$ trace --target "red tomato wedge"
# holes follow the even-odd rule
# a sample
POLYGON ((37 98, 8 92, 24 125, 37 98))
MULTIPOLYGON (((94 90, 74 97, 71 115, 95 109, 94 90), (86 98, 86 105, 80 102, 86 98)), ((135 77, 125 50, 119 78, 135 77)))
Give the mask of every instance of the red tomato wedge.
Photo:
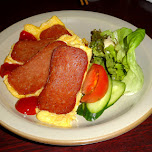
POLYGON ((103 66, 97 64, 93 64, 89 70, 86 76, 86 80, 85 78, 82 88, 82 93, 85 95, 81 98, 81 102, 92 103, 97 101, 101 99, 106 93, 108 89, 108 76, 104 68, 103 67, 103 66))
POLYGON ((99 76, 98 73, 98 69, 96 68, 91 68, 88 72, 82 87, 82 93, 84 94, 88 94, 92 92, 96 86, 97 85, 98 77, 99 76))

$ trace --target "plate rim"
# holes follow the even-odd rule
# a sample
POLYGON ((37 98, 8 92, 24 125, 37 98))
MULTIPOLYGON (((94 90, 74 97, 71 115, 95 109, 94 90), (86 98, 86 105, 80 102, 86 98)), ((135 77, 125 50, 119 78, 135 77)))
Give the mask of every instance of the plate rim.
MULTIPOLYGON (((110 139, 111 139, 129 131, 137 126, 149 117, 152 113, 152 107, 151 109, 136 121, 122 129, 117 131, 103 136, 99 136, 95 138, 96 137, 92 138, 79 140, 55 140, 43 138, 41 137, 37 138, 37 136, 35 136, 28 134, 16 129, 2 121, 0 121, 0 123, 3 127, 20 136, 27 139, 38 142, 43 143, 57 145, 81 145, 94 143, 104 141, 110 139)), ((64 10, 60 11, 56 11, 39 14, 26 18, 18 22, 17 22, 3 30, 0 34, 1 37, 1 33, 4 32, 10 28, 11 27, 16 25, 14 24, 19 24, 19 23, 24 21, 25 20, 35 17, 35 16, 44 15, 55 13, 59 13, 66 12, 66 13, 73 12, 81 13, 82 12, 87 12, 91 13, 100 14, 114 18, 125 22, 130 25, 134 26, 134 25, 130 23, 116 17, 102 13, 94 12, 90 11, 76 10, 64 10)), ((148 35, 147 36, 151 39, 148 35)), ((0 106, 2 109, 1 105, 0 106)))
POLYGON ((125 128, 122 129, 117 131, 103 136, 99 136, 95 138, 90 138, 83 140, 84 139, 80 140, 55 140, 43 138, 41 137, 37 138, 37 136, 34 136, 23 132, 12 127, 8 125, 2 121, 0 123, 2 126, 15 134, 21 137, 35 142, 54 145, 68 146, 72 146, 83 145, 96 143, 104 141, 111 139, 112 139, 126 133, 131 130, 138 126, 140 124, 148 118, 152 113, 152 107, 148 112, 136 121, 130 125, 125 127, 125 128))

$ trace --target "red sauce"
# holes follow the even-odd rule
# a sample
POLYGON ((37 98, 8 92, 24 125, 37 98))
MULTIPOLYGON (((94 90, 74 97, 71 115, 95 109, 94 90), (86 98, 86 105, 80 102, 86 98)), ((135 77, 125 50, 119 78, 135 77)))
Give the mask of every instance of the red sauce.
POLYGON ((15 107, 20 113, 28 115, 35 115, 36 113, 36 112, 35 108, 38 107, 38 97, 34 96, 30 97, 24 98, 22 98, 18 100, 15 106, 15 107))
POLYGON ((37 39, 30 33, 23 30, 20 34, 19 40, 31 40, 36 41, 37 39))
POLYGON ((6 75, 8 74, 15 69, 21 65, 17 64, 13 64, 5 63, 1 65, 0 71, 0 75, 2 78, 6 75))

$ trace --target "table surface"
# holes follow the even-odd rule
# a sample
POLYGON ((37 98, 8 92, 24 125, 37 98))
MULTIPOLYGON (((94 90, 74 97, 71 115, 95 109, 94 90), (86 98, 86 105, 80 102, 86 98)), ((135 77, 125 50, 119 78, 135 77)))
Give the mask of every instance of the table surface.
MULTIPOLYGON (((7 0, 1 4, 0 15, 0 31, 1 31, 13 24, 21 20, 31 16, 43 13, 48 12, 63 10, 84 10, 98 12, 114 16, 124 20, 138 27, 146 29, 146 33, 152 38, 152 3, 144 0, 88 0, 90 5, 81 6, 80 1, 78 0, 46 0, 42 3, 39 1, 32 0, 20 1, 20 2, 16 0, 10 1, 7 0)), ((0 151, 33 151, 41 151, 66 152, 73 151, 71 152, 79 151, 88 152, 86 151, 92 152, 96 151, 111 152, 130 152, 134 151, 141 152, 148 152, 152 151, 152 114, 148 119, 143 122, 138 126, 130 131, 118 137, 106 141, 88 145, 78 146, 58 146, 42 144, 31 141, 18 136, 11 132, 1 126, 0 131, 0 151)))

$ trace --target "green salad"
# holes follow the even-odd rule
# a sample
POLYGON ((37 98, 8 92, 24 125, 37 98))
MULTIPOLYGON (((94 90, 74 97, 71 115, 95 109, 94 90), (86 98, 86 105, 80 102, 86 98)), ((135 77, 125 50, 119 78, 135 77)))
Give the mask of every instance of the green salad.
MULTIPOLYGON (((76 113, 84 117, 86 120, 91 121, 96 120, 104 111, 105 110, 111 106, 124 94, 129 94, 129 95, 137 93, 142 87, 144 82, 144 77, 143 72, 141 68, 138 64, 136 60, 135 50, 139 45, 141 43, 145 36, 145 30, 140 28, 139 28, 134 31, 131 29, 124 27, 114 31, 107 30, 102 32, 101 30, 95 30, 91 31, 91 39, 90 46, 88 47, 92 48, 92 53, 93 53, 90 65, 90 67, 94 64, 101 65, 105 70, 108 76, 109 85, 107 91, 103 97, 92 103, 87 102, 87 100, 86 100, 80 104, 76 113)), ((99 93, 97 94, 91 96, 100 96, 99 93)), ((96 90, 95 86, 91 86, 96 90)), ((89 82, 87 87, 89 87, 90 83, 89 82)), ((90 100, 89 95, 87 95, 89 100, 90 100)), ((82 99, 85 95, 86 94, 83 94, 82 99)), ((93 90, 92 92, 89 94, 93 94, 93 90)), ((95 71, 95 68, 93 72, 92 73, 95 71)), ((98 81, 93 81, 96 82, 98 81)))
POLYGON ((118 80, 124 82, 126 85, 125 93, 133 94, 137 92, 142 88, 144 80, 144 76, 142 70, 136 61, 135 49, 141 42, 144 38, 145 34, 145 30, 143 29, 138 28, 137 30, 133 31, 131 29, 123 27, 123 28, 117 30, 113 32, 109 30, 102 32, 100 31, 102 30, 93 30, 91 33, 91 39, 90 48, 91 46, 93 52, 93 56, 92 63, 95 63, 103 65, 106 69, 108 73, 111 77, 114 80, 118 80), (107 47, 105 44, 106 41, 109 41, 109 45, 107 47))

